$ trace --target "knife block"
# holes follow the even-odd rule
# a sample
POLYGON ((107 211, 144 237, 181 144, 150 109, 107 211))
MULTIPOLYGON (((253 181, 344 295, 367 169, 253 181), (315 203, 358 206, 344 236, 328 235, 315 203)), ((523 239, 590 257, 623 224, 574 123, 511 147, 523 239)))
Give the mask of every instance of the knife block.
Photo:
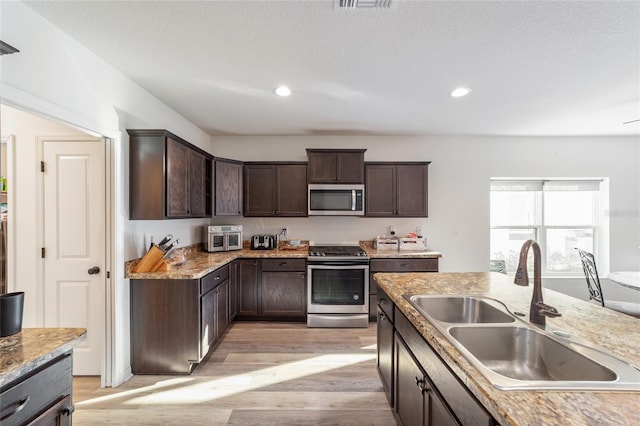
POLYGON ((153 271, 153 268, 160 262, 161 262, 164 255, 164 252, 156 246, 154 244, 149 250, 137 264, 130 270, 134 273, 141 272, 148 272, 153 271))

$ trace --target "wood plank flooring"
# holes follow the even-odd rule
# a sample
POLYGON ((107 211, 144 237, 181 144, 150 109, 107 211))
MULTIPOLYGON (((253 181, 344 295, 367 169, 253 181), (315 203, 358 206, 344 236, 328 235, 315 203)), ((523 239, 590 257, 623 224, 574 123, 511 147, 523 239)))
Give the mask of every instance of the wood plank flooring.
POLYGON ((376 326, 371 323, 368 328, 342 329, 307 328, 302 323, 236 322, 231 327, 217 349, 188 376, 136 376, 117 388, 100 388, 99 377, 73 377, 75 410, 73 417, 73 425, 157 425, 161 424, 202 425, 396 425, 383 391, 376 369, 376 326))

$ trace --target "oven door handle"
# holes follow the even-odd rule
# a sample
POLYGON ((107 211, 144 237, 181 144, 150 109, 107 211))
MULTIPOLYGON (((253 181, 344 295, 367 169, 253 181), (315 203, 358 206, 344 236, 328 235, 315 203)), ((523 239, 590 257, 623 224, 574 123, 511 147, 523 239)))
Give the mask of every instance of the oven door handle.
POLYGON ((368 269, 369 267, 368 263, 366 263, 355 261, 324 261, 324 260, 320 263, 309 263, 308 266, 311 269, 335 269, 335 267, 343 267, 353 269, 368 269))

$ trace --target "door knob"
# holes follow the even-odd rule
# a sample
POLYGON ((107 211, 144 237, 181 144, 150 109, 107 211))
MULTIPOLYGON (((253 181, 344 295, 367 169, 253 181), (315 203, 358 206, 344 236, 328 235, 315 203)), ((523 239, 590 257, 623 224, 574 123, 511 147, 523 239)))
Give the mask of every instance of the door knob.
POLYGON ((87 273, 91 275, 98 274, 100 271, 100 267, 96 266, 95 266, 88 269, 87 273))

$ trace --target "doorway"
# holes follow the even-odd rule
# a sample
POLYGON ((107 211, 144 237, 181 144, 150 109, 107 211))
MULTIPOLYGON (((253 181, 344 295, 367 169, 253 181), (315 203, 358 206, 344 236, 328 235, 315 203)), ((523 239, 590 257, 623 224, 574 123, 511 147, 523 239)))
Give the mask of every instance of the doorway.
POLYGON ((105 206, 107 190, 106 150, 107 140, 45 118, 1 105, 3 131, 14 135, 14 158, 9 160, 20 165, 11 184, 14 216, 8 219, 7 227, 11 235, 20 235, 14 242, 13 263, 9 266, 9 275, 15 277, 8 285, 9 291, 25 291, 25 310, 23 323, 24 327, 87 327, 87 339, 74 350, 74 375, 103 375, 108 369, 107 363, 109 347, 106 342, 109 314, 106 309, 108 264, 106 255, 110 242, 105 222, 109 212, 105 206), (98 274, 89 274, 88 270, 95 266, 101 268, 98 274))

